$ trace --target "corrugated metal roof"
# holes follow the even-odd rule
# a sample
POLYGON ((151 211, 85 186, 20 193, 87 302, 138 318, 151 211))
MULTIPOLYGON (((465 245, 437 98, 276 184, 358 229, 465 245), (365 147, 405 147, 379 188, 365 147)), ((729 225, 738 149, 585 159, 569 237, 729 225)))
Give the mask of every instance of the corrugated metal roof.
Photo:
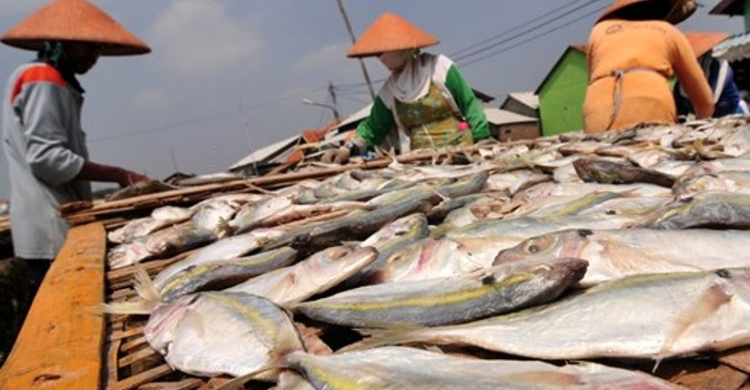
POLYGON ((729 61, 735 61, 750 58, 750 34, 737 34, 720 43, 713 48, 713 56, 725 59, 729 61))
POLYGON ((229 169, 232 170, 244 167, 254 163, 259 164, 263 163, 288 149, 299 142, 301 137, 297 135, 279 141, 254 151, 230 167, 229 169))
POLYGON ((502 125, 518 123, 525 123, 538 122, 538 118, 535 118, 523 115, 510 111, 492 107, 493 108, 484 108, 485 115, 489 123, 496 125, 502 125))
POLYGON ((537 95, 532 92, 514 92, 509 94, 509 98, 510 97, 529 107, 533 109, 539 109, 539 99, 538 95, 537 95))
POLYGON ((730 15, 732 16, 743 15, 744 12, 743 7, 745 0, 723 0, 713 8, 710 10, 709 14, 718 15, 716 14, 730 15))
POLYGON ((373 105, 374 104, 370 103, 355 113, 350 115, 337 125, 334 129, 340 129, 348 125, 365 119, 370 116, 370 111, 373 105))

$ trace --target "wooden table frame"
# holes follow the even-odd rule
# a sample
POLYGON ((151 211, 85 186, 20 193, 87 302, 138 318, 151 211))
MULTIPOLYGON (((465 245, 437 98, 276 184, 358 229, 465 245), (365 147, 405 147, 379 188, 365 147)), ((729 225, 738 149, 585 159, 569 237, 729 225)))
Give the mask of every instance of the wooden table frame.
POLYGON ((101 306, 104 301, 104 274, 106 242, 104 226, 97 222, 70 229, 66 242, 58 255, 38 292, 17 340, 6 362, 0 371, 0 389, 77 389, 101 390, 102 350, 105 334, 105 319, 101 312, 101 306))

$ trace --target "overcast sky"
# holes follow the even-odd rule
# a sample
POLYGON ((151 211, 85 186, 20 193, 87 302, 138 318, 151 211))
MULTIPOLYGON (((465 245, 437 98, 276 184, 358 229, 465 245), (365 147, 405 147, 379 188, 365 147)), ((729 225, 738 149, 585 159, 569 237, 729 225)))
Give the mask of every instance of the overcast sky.
MULTIPOLYGON (((83 114, 84 128, 88 134, 92 161, 123 166, 162 180, 175 171, 200 174, 222 171, 252 150, 332 120, 332 110, 303 104, 302 98, 329 104, 328 83, 333 83, 342 116, 353 113, 370 101, 358 61, 344 56, 351 43, 335 0, 97 0, 93 1, 150 45, 154 52, 144 56, 102 58, 90 72, 79 79, 87 91, 83 114)), ((498 105, 508 92, 534 90, 569 44, 586 42, 593 20, 612 0, 343 0, 357 37, 383 12, 394 12, 437 36, 442 43, 427 50, 452 56, 474 88, 496 97, 498 105)), ((696 15, 679 26, 685 30, 742 32, 742 19, 707 15, 720 0, 705 0, 696 15)), ((0 30, 6 31, 47 1, 39 0, 0 0, 0 30)), ((4 92, 8 76, 19 65, 34 58, 34 53, 0 45, 0 80, 4 92)), ((0 147, 0 197, 8 197, 10 192, 4 153, 0 147)), ((372 80, 382 80, 386 75, 381 63, 371 59, 365 61, 372 80)))

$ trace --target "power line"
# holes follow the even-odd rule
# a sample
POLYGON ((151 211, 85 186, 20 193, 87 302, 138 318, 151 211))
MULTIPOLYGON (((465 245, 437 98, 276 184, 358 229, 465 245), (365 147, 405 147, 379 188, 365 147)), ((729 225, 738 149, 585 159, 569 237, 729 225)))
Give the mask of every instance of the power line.
POLYGON ((527 21, 507 30, 501 32, 491 37, 478 42, 456 52, 449 54, 449 57, 453 58, 463 53, 499 38, 507 34, 515 31, 521 28, 526 27, 531 23, 545 18, 572 5, 581 1, 587 1, 585 0, 573 0, 573 1, 552 10, 527 21))
MULTIPOLYGON (((531 33, 538 29, 541 26, 533 26, 498 42, 492 44, 470 52, 467 54, 454 58, 454 61, 458 62, 469 58, 473 56, 478 55, 491 49, 502 45, 515 39, 531 33)), ((560 20, 560 19, 573 14, 582 9, 601 0, 592 0, 587 3, 565 12, 557 17, 556 20, 560 20)), ((598 12, 607 7, 603 7, 594 12, 598 12)), ((591 14, 587 14, 589 17, 591 14)))
MULTIPOLYGON (((456 56, 478 47, 525 27, 528 27, 530 23, 534 23, 582 1, 587 1, 586 3, 564 13, 558 16, 555 20, 568 16, 584 8, 602 0, 573 0, 573 1, 531 19, 512 28, 499 33, 491 37, 478 42, 451 54, 448 56, 457 62, 478 54, 533 32, 542 25, 537 25, 501 41, 483 48, 474 51, 468 54, 454 58, 456 56)), ((335 86, 339 91, 348 88, 357 88, 366 87, 367 83, 351 83, 349 84, 339 84, 335 86)), ((372 82, 379 84, 387 80, 383 78, 372 82)))
POLYGON ((155 133, 173 129, 212 121, 221 118, 235 115, 246 112, 254 111, 259 109, 277 104, 328 88, 328 86, 324 86, 286 96, 278 99, 262 102, 249 106, 223 112, 203 117, 201 117, 175 122, 169 124, 142 129, 111 136, 96 137, 92 137, 90 142, 99 142, 120 139, 139 135, 155 133))
POLYGON ((494 56, 513 49, 532 41, 547 35, 593 15, 603 10, 609 6, 601 7, 579 17, 569 21, 562 25, 552 28, 541 33, 519 42, 515 44, 481 57, 477 58, 465 63, 460 64, 464 67, 487 59, 494 56))

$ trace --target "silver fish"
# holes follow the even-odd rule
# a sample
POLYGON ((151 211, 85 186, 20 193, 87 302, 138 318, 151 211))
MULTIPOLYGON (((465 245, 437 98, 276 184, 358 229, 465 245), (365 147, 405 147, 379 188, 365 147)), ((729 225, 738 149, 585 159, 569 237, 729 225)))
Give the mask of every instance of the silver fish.
POLYGON ((154 309, 144 330, 144 336, 152 348, 164 355, 165 360, 173 367, 183 372, 203 376, 229 375, 239 376, 254 372, 265 367, 279 355, 293 351, 302 351, 304 347, 295 327, 286 312, 264 298, 249 294, 205 292, 199 294, 184 296, 169 304, 162 304, 154 309))
POLYGON ((251 278, 292 264, 296 259, 297 251, 287 247, 265 252, 251 256, 205 263, 184 268, 173 276, 169 278, 159 280, 162 287, 158 290, 164 301, 171 301, 181 296, 200 291, 219 289, 238 284, 251 278))
POLYGON ((467 274, 444 278, 383 284, 352 289, 332 296, 299 304, 294 308, 310 318, 324 322, 353 327, 376 327, 384 325, 415 325, 434 326, 461 323, 518 310, 554 300, 565 290, 579 281, 584 275, 587 263, 583 260, 571 258, 556 258, 544 263, 510 263, 467 274))
POLYGON ((358 389, 362 390, 403 389, 426 390, 461 390, 465 389, 486 390, 506 389, 513 390, 586 390, 609 389, 674 390, 684 389, 679 386, 637 371, 614 368, 588 362, 559 366, 537 361, 488 360, 457 356, 405 347, 382 347, 367 350, 346 352, 329 355, 316 355, 299 352, 290 353, 284 360, 295 370, 302 373, 315 389, 338 390, 358 389))
POLYGON ((514 247, 501 251, 497 256, 493 264, 497 265, 512 262, 546 262, 549 258, 564 257, 575 257, 587 260, 589 264, 586 274, 580 282, 584 287, 636 274, 696 271, 717 269, 725 267, 743 267, 750 266, 750 258, 746 253, 746 248, 750 248, 750 233, 739 231, 700 229, 677 230, 626 229, 605 230, 572 229, 551 233, 528 239, 514 247))
POLYGON ((269 272, 249 280, 226 290, 228 292, 239 292, 255 294, 266 298, 281 306, 287 307, 303 301, 312 296, 326 291, 352 276, 377 258, 377 251, 371 247, 361 247, 354 245, 345 245, 325 249, 294 265, 269 272))
POLYGON ((110 232, 107 236, 109 241, 117 244, 132 240, 134 238, 146 236, 162 228, 170 226, 190 219, 193 214, 192 210, 186 208, 171 206, 164 206, 154 210, 150 216, 132 220, 122 227, 110 232))
POLYGON ((465 324, 412 330, 368 331, 374 335, 366 344, 377 345, 411 342, 470 345, 494 351, 531 358, 557 360, 603 358, 646 358, 659 360, 672 357, 687 356, 706 351, 730 349, 750 343, 750 329, 746 325, 750 319, 750 270, 736 268, 702 272, 637 275, 598 285, 582 293, 545 306, 465 324))
POLYGON ((361 280, 366 279, 373 270, 380 268, 383 263, 394 253, 415 242, 425 238, 429 235, 427 220, 424 214, 420 213, 416 213, 403 217, 392 222, 385 226, 362 242, 359 246, 366 247, 374 247, 378 252, 378 257, 370 264, 358 272, 352 277, 342 283, 342 287, 349 287, 358 284, 361 280))
POLYGON ((270 228, 268 229, 257 229, 245 234, 225 238, 202 248, 191 254, 183 260, 171 265, 160 272, 156 277, 154 282, 158 289, 162 289, 168 280, 172 279, 176 275, 186 269, 208 263, 240 257, 258 249, 263 245, 271 240, 286 235, 287 231, 281 228, 270 228))
POLYGON ((750 195, 741 193, 723 192, 704 192, 691 197, 674 202, 657 211, 650 217, 641 222, 637 226, 657 229, 682 229, 699 227, 750 228, 750 195))

